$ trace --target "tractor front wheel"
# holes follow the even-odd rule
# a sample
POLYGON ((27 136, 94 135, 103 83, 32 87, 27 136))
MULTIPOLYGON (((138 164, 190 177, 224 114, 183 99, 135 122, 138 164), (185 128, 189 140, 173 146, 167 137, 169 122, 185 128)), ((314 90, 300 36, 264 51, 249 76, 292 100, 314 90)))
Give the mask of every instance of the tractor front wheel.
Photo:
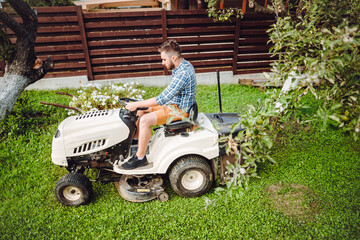
POLYGON ((56 185, 55 190, 55 194, 60 203, 69 206, 77 206, 85 204, 89 201, 92 191, 92 185, 89 179, 85 175, 78 173, 68 173, 59 179, 56 185))

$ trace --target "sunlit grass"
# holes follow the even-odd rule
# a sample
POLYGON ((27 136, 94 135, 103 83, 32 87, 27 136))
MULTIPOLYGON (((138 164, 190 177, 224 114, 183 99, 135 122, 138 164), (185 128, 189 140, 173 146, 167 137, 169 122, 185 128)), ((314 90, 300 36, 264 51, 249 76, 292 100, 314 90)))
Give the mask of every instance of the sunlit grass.
MULTIPOLYGON (((121 198, 113 184, 93 183, 94 193, 88 205, 77 207, 67 207, 60 204, 55 197, 54 188, 59 178, 66 173, 66 169, 58 167, 51 162, 51 141, 58 124, 67 117, 67 110, 41 105, 39 101, 53 102, 67 104, 72 98, 55 94, 55 91, 28 91, 30 105, 20 111, 25 118, 18 117, 5 126, 16 126, 0 138, 0 239, 238 239, 360 239, 360 184, 359 143, 352 142, 352 138, 330 129, 325 132, 320 132, 310 127, 304 128, 291 125, 280 135, 274 147, 272 156, 278 164, 260 164, 258 173, 261 178, 252 180, 248 191, 239 199, 235 197, 219 200, 216 206, 205 209, 203 197, 214 198, 218 196, 211 191, 204 196, 196 198, 182 198, 175 194, 167 184, 170 200, 166 202, 153 201, 144 203, 130 203, 121 198), (302 216, 288 214, 275 206, 277 203, 268 187, 275 186, 284 186, 277 195, 285 197, 296 191, 295 186, 305 186, 309 193, 305 192, 301 202, 303 212, 302 216), (26 131, 20 133, 15 130, 25 126, 26 131)), ((260 104, 265 97, 264 93, 255 88, 237 85, 222 85, 223 112, 246 112, 246 104, 260 104)), ((201 112, 219 112, 216 86, 198 86, 197 101, 201 112)), ((155 97, 163 88, 144 88, 147 92, 143 98, 155 97)), ((316 104, 309 99, 309 103, 316 109, 316 104)), ((75 90, 63 90, 74 94, 75 90)), ((300 206, 293 203, 292 208, 300 206)))

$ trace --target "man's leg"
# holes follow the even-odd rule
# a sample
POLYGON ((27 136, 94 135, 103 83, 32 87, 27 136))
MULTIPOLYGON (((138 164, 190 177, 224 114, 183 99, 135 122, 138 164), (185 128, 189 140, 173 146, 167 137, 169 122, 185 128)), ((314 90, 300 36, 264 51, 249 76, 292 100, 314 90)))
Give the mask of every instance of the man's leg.
POLYGON ((170 109, 165 106, 159 106, 152 109, 153 112, 145 114, 138 119, 138 149, 136 155, 134 156, 127 162, 121 166, 125 169, 133 169, 137 167, 143 166, 147 164, 146 154, 146 150, 149 142, 151 138, 151 127, 157 125, 165 124, 170 115, 170 109))
POLYGON ((150 110, 141 110, 137 111, 138 121, 137 119, 136 124, 137 130, 134 137, 136 140, 139 139, 139 124, 140 120, 142 117, 143 116, 148 113, 151 112, 151 108, 148 109, 150 110))
POLYGON ((139 123, 139 127, 138 131, 139 135, 138 140, 138 149, 136 154, 139 159, 141 159, 145 156, 147 147, 149 142, 151 138, 151 127, 157 124, 157 116, 155 112, 151 112, 151 113, 146 114, 141 117, 139 123))

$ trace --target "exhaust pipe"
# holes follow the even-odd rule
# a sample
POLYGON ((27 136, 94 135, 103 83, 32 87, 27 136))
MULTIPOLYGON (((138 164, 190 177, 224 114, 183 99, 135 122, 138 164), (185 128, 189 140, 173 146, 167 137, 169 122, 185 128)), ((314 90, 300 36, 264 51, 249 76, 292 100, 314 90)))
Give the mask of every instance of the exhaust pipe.
POLYGON ((220 113, 222 113, 222 106, 221 95, 220 80, 220 75, 219 70, 216 70, 217 74, 217 78, 218 90, 218 95, 219 105, 220 113))

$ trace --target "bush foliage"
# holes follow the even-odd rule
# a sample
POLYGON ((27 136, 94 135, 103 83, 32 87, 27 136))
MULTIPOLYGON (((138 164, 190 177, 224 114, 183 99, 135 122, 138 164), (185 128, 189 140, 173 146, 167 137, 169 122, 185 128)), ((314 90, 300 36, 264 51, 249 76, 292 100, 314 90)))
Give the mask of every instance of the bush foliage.
MULTIPOLYGON (((289 17, 278 18, 271 30, 270 37, 273 44, 272 52, 278 55, 279 59, 273 66, 273 81, 283 83, 292 74, 297 76, 300 87, 308 87, 317 98, 324 100, 316 115, 309 119, 320 126, 323 130, 329 125, 339 128, 353 135, 354 139, 358 140, 360 136, 360 108, 359 104, 360 74, 360 1, 343 1, 318 0, 314 1, 306 1, 303 10, 304 14, 302 18, 293 19, 289 17)), ((299 96, 299 91, 293 92, 294 97, 299 96)))

